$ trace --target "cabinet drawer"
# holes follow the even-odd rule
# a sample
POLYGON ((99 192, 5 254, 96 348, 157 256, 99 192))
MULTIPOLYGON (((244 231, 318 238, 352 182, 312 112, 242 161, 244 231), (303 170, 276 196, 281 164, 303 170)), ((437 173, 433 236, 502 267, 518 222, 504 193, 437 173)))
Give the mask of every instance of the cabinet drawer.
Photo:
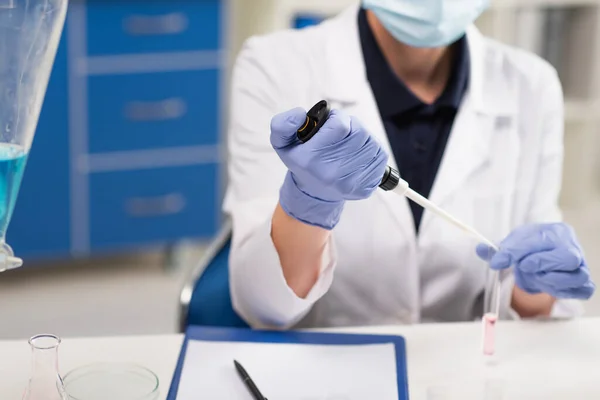
POLYGON ((195 145, 215 145, 218 141, 219 70, 203 70, 201 71, 185 71, 132 75, 94 76, 89 78, 89 152, 101 152, 158 148, 195 145))
POLYGON ((91 245, 92 249, 115 248, 130 245, 154 244, 164 242, 169 242, 188 237, 208 237, 216 233, 219 213, 217 201, 218 177, 218 165, 214 164, 168 168, 92 174, 90 178, 91 245))
POLYGON ((197 50, 217 50, 220 46, 219 39, 221 27, 220 2, 215 0, 126 0, 122 1, 106 0, 88 0, 87 5, 87 38, 89 55, 103 55, 197 50))

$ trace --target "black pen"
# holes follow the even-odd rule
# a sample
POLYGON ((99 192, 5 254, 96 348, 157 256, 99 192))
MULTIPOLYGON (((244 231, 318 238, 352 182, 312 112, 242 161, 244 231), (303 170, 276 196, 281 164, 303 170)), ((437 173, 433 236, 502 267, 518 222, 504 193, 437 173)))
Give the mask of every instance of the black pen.
POLYGON ((249 375, 240 363, 234 360, 234 364, 237 371, 239 375, 250 392, 255 400, 269 400, 263 396, 249 375))

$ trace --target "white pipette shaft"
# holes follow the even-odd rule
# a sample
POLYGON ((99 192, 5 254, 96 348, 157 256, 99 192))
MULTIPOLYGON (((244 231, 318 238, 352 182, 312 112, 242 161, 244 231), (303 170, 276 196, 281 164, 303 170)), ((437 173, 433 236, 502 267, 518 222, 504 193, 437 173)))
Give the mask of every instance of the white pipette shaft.
POLYGON ((465 224, 438 206, 416 192, 409 188, 403 194, 410 199, 424 208, 434 213, 464 231, 468 233, 477 239, 491 247, 496 248, 494 244, 473 228, 470 226, 465 224))
MULTIPOLYGON (((421 206, 425 209, 432 212, 475 238, 485 244, 498 251, 498 247, 493 243, 472 227, 462 222, 426 198, 411 189, 406 185, 399 184, 395 189, 391 190, 399 195, 403 195, 421 206)), ((500 294, 500 280, 498 271, 493 271, 493 278, 491 311, 497 315, 499 314, 500 294)))

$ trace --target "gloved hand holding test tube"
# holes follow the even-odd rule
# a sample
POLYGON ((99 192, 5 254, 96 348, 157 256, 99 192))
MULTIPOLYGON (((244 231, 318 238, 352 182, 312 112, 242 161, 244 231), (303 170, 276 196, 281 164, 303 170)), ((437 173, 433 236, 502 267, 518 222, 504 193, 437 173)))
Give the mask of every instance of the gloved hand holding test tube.
MULTIPOLYGON (((391 191, 399 195, 405 196, 425 209, 442 218, 473 237, 497 251, 498 247, 472 227, 465 224, 410 188, 408 183, 400 178, 399 172, 388 165, 379 187, 386 191, 391 191)), ((500 295, 500 280, 499 271, 493 270, 493 282, 491 288, 489 307, 485 310, 483 318, 483 354, 488 355, 493 355, 495 338, 494 332, 499 313, 500 295)), ((315 135, 327 120, 331 111, 328 104, 325 100, 319 102, 307 112, 306 120, 302 127, 297 131, 297 137, 301 142, 306 143, 315 135)))

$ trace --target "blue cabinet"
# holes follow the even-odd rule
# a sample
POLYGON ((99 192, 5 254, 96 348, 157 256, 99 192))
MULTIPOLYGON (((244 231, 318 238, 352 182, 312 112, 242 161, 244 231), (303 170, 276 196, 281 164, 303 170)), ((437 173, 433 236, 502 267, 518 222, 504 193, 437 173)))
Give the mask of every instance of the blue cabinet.
POLYGON ((295 17, 293 24, 293 27, 299 29, 316 25, 322 22, 326 18, 322 15, 310 14, 300 14, 295 17))
POLYGON ((51 77, 14 215, 6 239, 23 258, 85 256, 100 251, 122 251, 130 248, 172 243, 185 238, 209 238, 218 230, 220 217, 221 135, 221 89, 223 49, 221 43, 224 3, 216 0, 162 0, 134 1, 87 0, 71 2, 65 29, 51 77))
POLYGON ((123 1, 105 0, 87 0, 87 37, 89 55, 96 55, 175 52, 198 50, 218 50, 220 46, 221 20, 221 3, 215 0, 127 0, 123 1))
POLYGON ((219 78, 220 72, 217 68, 204 70, 92 76, 88 80, 88 110, 89 152, 93 153, 114 151, 201 145, 213 145, 218 143, 219 78))
POLYGON ((216 210, 217 197, 213 186, 204 187, 203 182, 210 183, 217 179, 218 173, 216 164, 190 166, 116 172, 95 173, 90 180, 91 226, 91 237, 92 249, 114 248, 135 245, 152 244, 167 241, 175 241, 185 236, 212 235, 217 227, 216 210))

